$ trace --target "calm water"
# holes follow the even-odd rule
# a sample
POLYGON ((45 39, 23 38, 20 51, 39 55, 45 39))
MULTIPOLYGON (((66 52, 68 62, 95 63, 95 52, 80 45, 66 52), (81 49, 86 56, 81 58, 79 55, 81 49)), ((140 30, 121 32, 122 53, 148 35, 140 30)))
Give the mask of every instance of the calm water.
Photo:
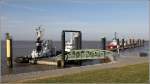
MULTIPOLYGON (((11 74, 22 73, 26 72, 39 71, 46 70, 54 69, 58 68, 54 66, 40 65, 24 64, 16 64, 14 61, 14 68, 12 69, 8 69, 6 65, 5 48, 5 42, 2 42, 2 54, 1 52, 2 60, 2 67, 1 65, 2 71, 2 75, 7 74, 11 74)), ((28 55, 31 53, 32 49, 36 48, 35 47, 35 43, 32 41, 14 41, 13 44, 13 54, 14 58, 19 56, 23 56, 28 55)), ((148 42, 146 42, 144 47, 142 47, 126 50, 122 52, 121 51, 121 56, 138 56, 139 54, 139 52, 144 52, 148 53, 149 49, 148 42)), ((82 48, 86 49, 90 48, 88 49, 96 49, 101 48, 101 43, 98 41, 83 41, 82 46, 82 48)), ((83 65, 87 65, 99 63, 101 62, 98 60, 91 60, 89 61, 83 62, 82 66, 83 65)), ((55 46, 57 50, 61 49, 61 42, 57 41, 55 43, 54 41, 54 46, 55 46)))

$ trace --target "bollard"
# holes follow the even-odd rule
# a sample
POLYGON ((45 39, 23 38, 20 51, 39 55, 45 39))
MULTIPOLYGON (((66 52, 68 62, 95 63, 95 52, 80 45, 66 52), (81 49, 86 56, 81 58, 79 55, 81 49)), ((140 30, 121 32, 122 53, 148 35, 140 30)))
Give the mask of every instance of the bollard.
POLYGON ((7 64, 9 68, 12 68, 13 67, 13 63, 12 59, 13 55, 12 48, 12 40, 9 33, 6 33, 6 52, 7 64))

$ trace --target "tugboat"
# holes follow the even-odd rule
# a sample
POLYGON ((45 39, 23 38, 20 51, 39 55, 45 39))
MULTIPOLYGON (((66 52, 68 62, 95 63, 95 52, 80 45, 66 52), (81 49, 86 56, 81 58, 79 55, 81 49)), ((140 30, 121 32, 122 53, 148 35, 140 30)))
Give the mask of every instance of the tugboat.
POLYGON ((53 44, 52 40, 44 40, 46 41, 42 40, 43 30, 42 32, 41 27, 38 27, 36 30, 37 39, 35 43, 36 47, 37 48, 33 49, 30 55, 26 56, 22 57, 24 56, 17 57, 15 60, 15 62, 20 63, 34 63, 38 60, 36 59, 42 58, 55 56, 56 50, 53 46, 53 44))

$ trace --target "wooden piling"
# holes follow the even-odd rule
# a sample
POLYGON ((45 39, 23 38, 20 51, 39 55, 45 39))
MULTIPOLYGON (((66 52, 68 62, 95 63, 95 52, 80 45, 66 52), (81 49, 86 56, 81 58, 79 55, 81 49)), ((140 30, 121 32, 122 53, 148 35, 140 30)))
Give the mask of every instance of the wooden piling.
POLYGON ((128 44, 126 39, 125 44, 126 44, 125 48, 127 49, 128 48, 128 44))
POLYGON ((134 48, 134 39, 132 39, 132 48, 134 48))
POLYGON ((133 39, 133 48, 135 48, 135 39, 133 39))
MULTIPOLYGON (((62 40, 61 38, 62 42, 62 57, 61 58, 64 63, 65 59, 65 31, 62 31, 62 40)), ((65 64, 60 64, 63 65, 65 64)), ((65 66, 60 66, 63 67, 65 66)))
POLYGON ((140 47, 140 39, 138 39, 138 47, 140 47))
POLYGON ((106 38, 104 37, 100 40, 102 40, 102 49, 105 50, 106 50, 106 38))
POLYGON ((139 42, 140 41, 139 45, 141 48, 141 43, 142 43, 140 38, 139 42))
POLYGON ((132 41, 133 40, 129 39, 129 48, 133 47, 132 46, 132 41))
POLYGON ((140 47, 140 39, 138 39, 138 47, 140 47))
POLYGON ((142 43, 144 47, 145 44, 145 40, 143 38, 142 43))
POLYGON ((117 39, 117 45, 120 45, 120 41, 121 40, 117 39))
POLYGON ((122 39, 122 49, 124 49, 124 39, 122 39))
MULTIPOLYGON (((102 44, 102 50, 106 50, 106 38, 104 36, 101 40, 102 44)), ((104 51, 104 58, 106 58, 105 53, 104 51)), ((105 63, 105 60, 104 61, 105 63)))

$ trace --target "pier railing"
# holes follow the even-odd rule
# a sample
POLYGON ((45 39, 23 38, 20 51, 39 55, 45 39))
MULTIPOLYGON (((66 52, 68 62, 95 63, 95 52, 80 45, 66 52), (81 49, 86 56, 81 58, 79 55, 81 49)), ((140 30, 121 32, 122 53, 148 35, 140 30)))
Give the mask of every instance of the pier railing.
MULTIPOLYGON (((83 49, 81 50, 73 50, 67 54, 65 56, 65 61, 72 60, 80 60, 93 59, 97 59, 109 57, 107 58, 113 58, 114 54, 114 52, 106 50, 94 49, 83 49)), ((57 56, 59 57, 60 60, 60 56, 62 55, 57 56)))

